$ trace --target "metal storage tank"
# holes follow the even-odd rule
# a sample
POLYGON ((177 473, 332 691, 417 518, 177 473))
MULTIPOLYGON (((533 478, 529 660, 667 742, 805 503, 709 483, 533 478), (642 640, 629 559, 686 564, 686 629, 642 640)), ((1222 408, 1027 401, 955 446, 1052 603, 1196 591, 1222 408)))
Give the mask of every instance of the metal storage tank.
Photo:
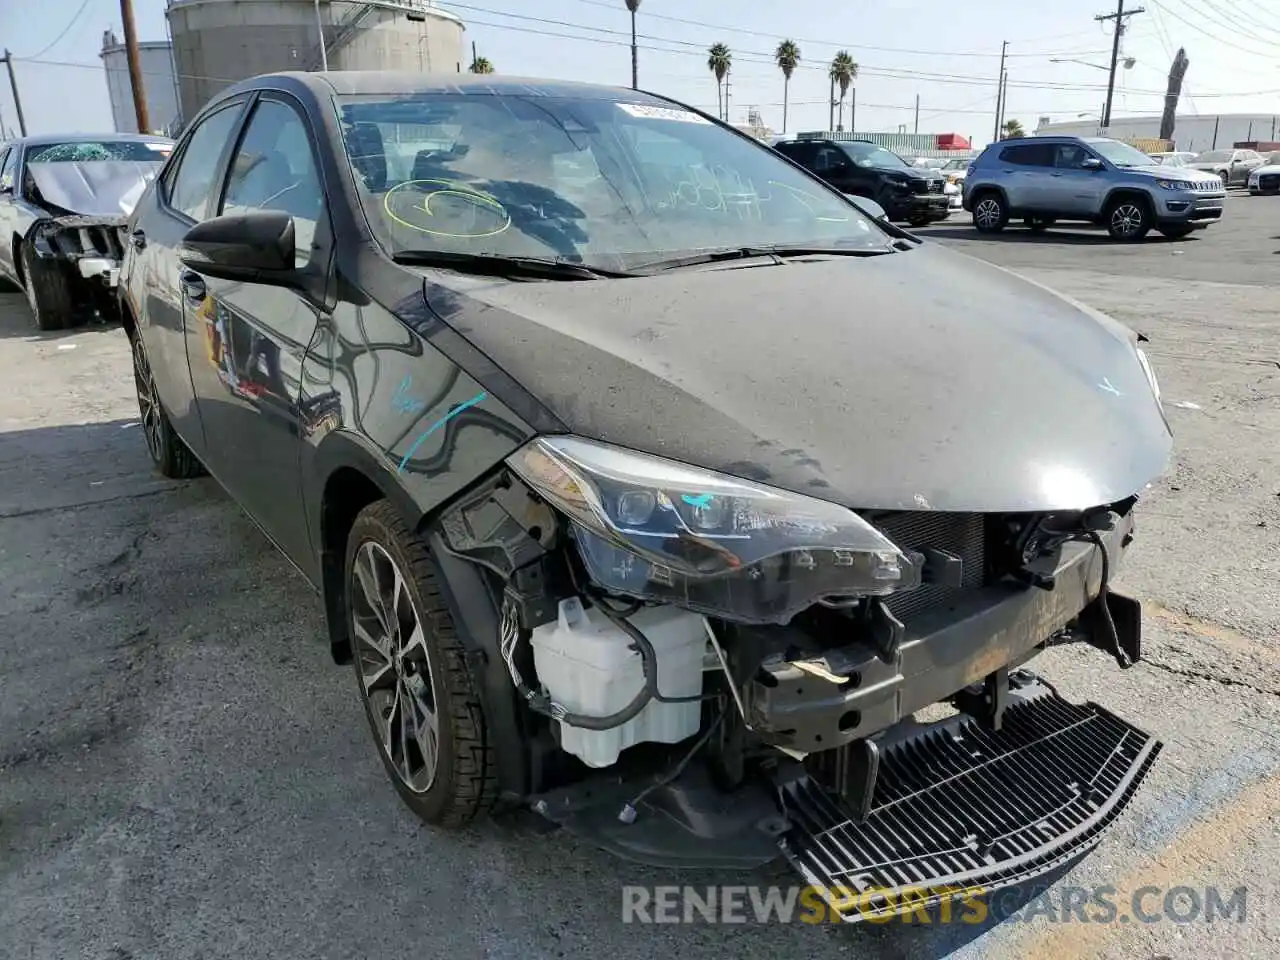
MULTIPOLYGON (((182 117, 191 118, 215 93, 240 80, 264 73, 286 70, 320 70, 322 65, 316 0, 169 0, 166 10, 178 76, 182 117)), ((416 70, 426 72, 460 72, 463 68, 463 21, 428 0, 372 0, 368 2, 318 0, 318 17, 323 26, 329 70, 416 70)))
POLYGON ((177 88, 175 84, 171 46, 164 41, 138 42, 139 58, 145 100, 151 131, 138 131, 124 42, 110 30, 104 32, 101 56, 104 66, 115 131, 123 133, 158 132, 166 130, 179 114, 177 88))

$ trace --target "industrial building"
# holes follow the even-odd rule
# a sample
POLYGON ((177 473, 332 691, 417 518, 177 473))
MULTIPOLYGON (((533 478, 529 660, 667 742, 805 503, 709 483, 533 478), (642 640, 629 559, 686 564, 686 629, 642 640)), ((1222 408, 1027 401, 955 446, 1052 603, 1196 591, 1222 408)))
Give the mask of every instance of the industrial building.
MULTIPOLYGON (((1273 114, 1233 114, 1177 115, 1172 139, 1176 150, 1202 152, 1220 148, 1230 148, 1236 143, 1275 141, 1280 133, 1280 110, 1273 114)), ((1129 141, 1159 137, 1161 119, 1159 115, 1133 117, 1113 117, 1110 128, 1104 132, 1106 136, 1129 141)), ((1051 123, 1048 118, 1042 118, 1035 131, 1035 135, 1086 136, 1104 136, 1098 118, 1093 118, 1051 123)))
POLYGON ((191 118, 214 95, 239 80, 265 73, 288 70, 321 70, 326 61, 330 70, 400 70, 430 72, 462 72, 464 23, 429 0, 371 0, 367 2, 317 0, 169 0, 166 10, 178 83, 181 116, 191 118))
POLYGON ((150 133, 167 131, 175 122, 179 114, 178 96, 170 45, 162 41, 139 43, 139 63, 150 130, 142 131, 137 130, 136 115, 124 43, 113 31, 109 30, 104 33, 100 56, 103 62, 115 131, 125 133, 150 133))

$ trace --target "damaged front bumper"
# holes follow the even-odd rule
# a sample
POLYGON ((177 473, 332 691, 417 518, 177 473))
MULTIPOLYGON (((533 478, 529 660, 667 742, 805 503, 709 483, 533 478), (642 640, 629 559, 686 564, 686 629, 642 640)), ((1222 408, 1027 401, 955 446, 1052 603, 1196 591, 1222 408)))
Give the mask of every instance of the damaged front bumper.
POLYGON ((79 277, 110 290, 115 290, 118 285, 119 273, 124 251, 123 230, 128 218, 68 215, 41 221, 33 229, 31 239, 37 257, 60 260, 69 265, 79 277))
POLYGON ((753 733, 783 749, 761 776, 728 791, 696 764, 670 780, 655 782, 651 768, 557 790, 533 797, 535 811, 620 856, 651 865, 750 868, 783 855, 845 920, 879 917, 1028 881, 1056 869, 1092 848, 1128 803, 1160 750, 1159 742, 1094 703, 1072 704, 1021 666, 1053 638, 1084 640, 1133 663, 1140 657, 1140 611, 1135 601, 1106 591, 1100 544, 1115 561, 1130 539, 1132 520, 1126 515, 1094 543, 1071 543, 1033 577, 1035 585, 1010 579, 959 596, 952 606, 915 615, 907 628, 888 617, 882 643, 845 645, 806 660, 766 659, 745 689, 744 718, 753 733), (955 704, 961 713, 932 724, 917 723, 912 715, 939 701, 955 704))

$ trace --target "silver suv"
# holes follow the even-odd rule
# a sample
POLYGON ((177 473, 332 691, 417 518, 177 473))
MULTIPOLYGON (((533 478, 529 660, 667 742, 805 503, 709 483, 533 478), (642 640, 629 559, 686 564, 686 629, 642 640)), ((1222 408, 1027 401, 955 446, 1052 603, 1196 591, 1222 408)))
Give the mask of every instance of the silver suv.
POLYGON ((971 212, 976 229, 989 233, 1002 231, 1011 218, 1021 218, 1032 231, 1041 232, 1059 220, 1082 221, 1104 225, 1114 240, 1139 241, 1153 228, 1169 238, 1180 238, 1222 217, 1226 192, 1221 179, 1195 170, 1157 165, 1148 155, 1120 141, 1105 138, 1037 137, 1001 141, 991 145, 971 164, 963 186, 963 208, 971 212))

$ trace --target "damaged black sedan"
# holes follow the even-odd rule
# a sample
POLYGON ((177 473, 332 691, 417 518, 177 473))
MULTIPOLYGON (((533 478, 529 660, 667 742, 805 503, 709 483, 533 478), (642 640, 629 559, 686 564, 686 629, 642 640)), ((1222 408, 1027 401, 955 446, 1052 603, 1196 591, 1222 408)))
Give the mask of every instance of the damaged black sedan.
POLYGON ((25 137, 0 146, 0 274, 24 290, 39 330, 58 330, 94 316, 110 321, 116 320, 118 272, 125 242, 123 226, 142 192, 169 154, 174 142, 162 137, 121 134, 99 135, 75 134, 25 137))
POLYGON ((1153 373, 1135 333, 1084 305, 875 220, 799 166, 720 122, 671 100, 630 90, 509 78, 338 73, 271 75, 228 88, 192 124, 131 220, 121 288, 148 451, 167 476, 211 472, 323 596, 333 658, 352 664, 377 752, 401 797, 426 822, 457 827, 498 805, 523 805, 621 855, 648 863, 748 868, 782 855, 853 918, 1043 875, 1093 847, 1144 778, 1160 744, 1099 702, 1071 703, 1027 666, 1050 643, 1084 641, 1127 668, 1140 658, 1140 605, 1108 587, 1134 535, 1135 503, 1169 459, 1172 442, 1153 373))

